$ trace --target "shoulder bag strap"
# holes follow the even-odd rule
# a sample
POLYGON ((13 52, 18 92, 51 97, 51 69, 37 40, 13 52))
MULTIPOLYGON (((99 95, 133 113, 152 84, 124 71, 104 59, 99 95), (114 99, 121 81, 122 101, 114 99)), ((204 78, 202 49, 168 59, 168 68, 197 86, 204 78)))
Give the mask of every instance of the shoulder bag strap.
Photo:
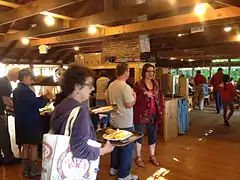
POLYGON ((72 132, 72 129, 75 121, 80 110, 80 106, 79 106, 75 108, 71 111, 71 112, 68 118, 65 129, 64 135, 67 136, 71 136, 72 132))

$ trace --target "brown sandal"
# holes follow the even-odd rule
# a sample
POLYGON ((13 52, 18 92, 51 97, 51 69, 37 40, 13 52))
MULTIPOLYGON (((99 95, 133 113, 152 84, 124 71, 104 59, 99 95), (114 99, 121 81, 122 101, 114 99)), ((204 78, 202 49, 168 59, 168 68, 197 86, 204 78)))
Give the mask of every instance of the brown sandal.
POLYGON ((150 156, 150 161, 153 165, 158 166, 160 166, 160 163, 157 161, 155 156, 150 156))
POLYGON ((139 157, 136 157, 135 162, 138 166, 144 168, 144 163, 141 158, 142 157, 137 156, 139 157))

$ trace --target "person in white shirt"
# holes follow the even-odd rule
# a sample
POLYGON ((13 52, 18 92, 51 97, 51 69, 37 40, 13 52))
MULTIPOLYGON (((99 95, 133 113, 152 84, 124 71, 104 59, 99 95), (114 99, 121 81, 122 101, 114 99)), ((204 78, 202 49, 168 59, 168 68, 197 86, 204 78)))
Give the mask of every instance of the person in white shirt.
MULTIPOLYGON (((108 89, 105 94, 107 103, 110 104, 115 104, 119 107, 117 111, 111 113, 111 119, 110 124, 112 128, 116 129, 133 130, 133 107, 136 101, 136 94, 132 89, 126 82, 129 77, 129 71, 128 64, 124 63, 121 63, 116 66, 117 79, 109 85, 108 89)), ((118 180, 137 180, 138 176, 130 174, 132 164, 132 160, 134 148, 134 144, 132 143, 128 145, 123 147, 115 147, 114 151, 111 154, 111 164, 110 175, 115 176, 113 175, 118 175, 118 180)))
MULTIPOLYGON (((96 82, 96 106, 103 106, 107 105, 105 99, 105 93, 107 89, 110 80, 107 76, 107 75, 106 71, 100 71, 99 76, 99 77, 96 82)), ((101 128, 101 124, 103 124, 103 128, 104 130, 109 122, 110 118, 110 114, 109 113, 107 114, 99 115, 99 118, 100 120, 97 125, 97 129, 100 130, 101 128)))

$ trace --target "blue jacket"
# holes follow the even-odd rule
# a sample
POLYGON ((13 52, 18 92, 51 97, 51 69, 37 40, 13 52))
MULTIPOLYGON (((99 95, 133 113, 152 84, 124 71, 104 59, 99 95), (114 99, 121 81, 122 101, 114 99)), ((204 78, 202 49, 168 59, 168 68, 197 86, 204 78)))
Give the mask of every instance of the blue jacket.
POLYGON ((39 109, 45 107, 48 101, 42 97, 40 98, 36 97, 35 93, 26 85, 22 83, 19 83, 17 88, 13 91, 13 100, 15 117, 16 137, 17 144, 22 144, 23 136, 30 136, 37 133, 41 134, 41 122, 39 109))

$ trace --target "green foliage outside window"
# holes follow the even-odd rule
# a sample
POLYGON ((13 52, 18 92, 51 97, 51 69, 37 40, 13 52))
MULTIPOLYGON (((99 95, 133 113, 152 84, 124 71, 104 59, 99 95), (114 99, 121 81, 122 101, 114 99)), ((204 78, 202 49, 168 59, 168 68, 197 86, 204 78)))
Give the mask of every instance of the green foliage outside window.
POLYGON ((216 59, 211 61, 213 62, 211 63, 221 63, 228 62, 228 59, 216 59))
POLYGON ((177 69, 171 69, 171 74, 176 75, 177 73, 177 69))
POLYGON ((234 79, 234 81, 238 81, 240 78, 240 67, 231 67, 230 73, 230 77, 234 79))
POLYGON ((184 77, 192 77, 192 68, 179 68, 179 75, 184 75, 184 77))
POLYGON ((238 59, 231 59, 231 62, 240 62, 240 61, 239 57, 238 59))

